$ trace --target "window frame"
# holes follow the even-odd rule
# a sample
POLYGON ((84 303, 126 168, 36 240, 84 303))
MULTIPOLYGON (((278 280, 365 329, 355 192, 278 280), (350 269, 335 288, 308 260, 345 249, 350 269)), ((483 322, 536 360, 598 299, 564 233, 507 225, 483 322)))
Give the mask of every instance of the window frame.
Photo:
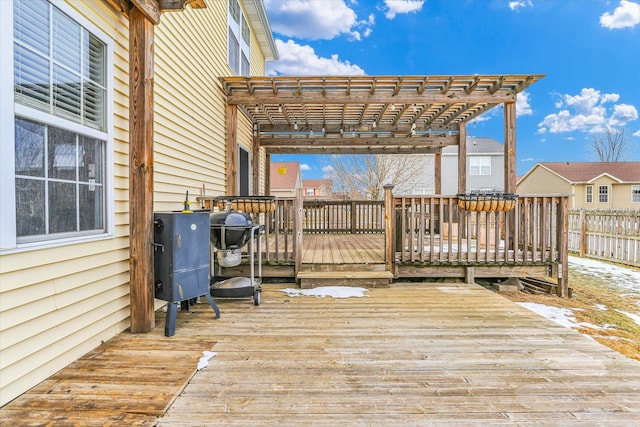
POLYGON ((591 204, 594 202, 593 191, 594 186, 592 185, 587 185, 585 188, 585 203, 587 203, 591 204))
POLYGON ((238 76, 250 76, 251 30, 239 0, 228 0, 227 9, 227 64, 233 73, 238 76), (231 38, 231 33, 238 45, 237 57, 234 59, 238 62, 232 65, 232 58, 230 46, 231 38), (231 12, 231 2, 236 2, 239 12, 239 20, 236 21, 231 12), (246 41, 242 31, 245 26, 248 32, 248 41, 246 41))
POLYGON ((631 188, 631 203, 640 203, 640 185, 632 185, 631 188), (634 198, 636 195, 638 199, 634 200, 634 198))
POLYGON ((598 188, 598 203, 609 203, 609 186, 607 185, 599 185, 598 188), (606 200, 603 200, 603 196, 606 196, 606 200), (601 190, 605 190, 604 192, 601 190))
POLYGON ((0 204, 0 252, 4 253, 36 248, 51 247, 85 241, 93 241, 112 237, 115 233, 114 164, 114 42, 111 38, 73 8, 61 0, 46 0, 49 5, 58 9, 76 23, 105 44, 106 55, 105 62, 105 132, 22 104, 16 104, 14 94, 14 30, 13 13, 14 1, 0 1, 0 39, 4 48, 0 50, 0 89, 4 95, 0 99, 0 148, 4 154, 0 163, 0 192, 2 200, 8 202, 0 204), (44 125, 65 129, 80 135, 104 141, 104 226, 103 230, 96 232, 79 231, 61 236, 50 235, 36 240, 27 239, 23 242, 18 242, 16 221, 15 164, 15 121, 17 117, 38 122, 44 125))
POLYGON ((492 172, 492 160, 491 156, 469 156, 469 176, 491 176, 492 172), (473 173, 473 167, 478 168, 478 173, 473 173), (488 168, 488 173, 482 173, 484 168, 488 168), (484 165, 482 161, 487 161, 488 164, 484 165), (474 161, 477 161, 478 165, 474 165, 474 161))

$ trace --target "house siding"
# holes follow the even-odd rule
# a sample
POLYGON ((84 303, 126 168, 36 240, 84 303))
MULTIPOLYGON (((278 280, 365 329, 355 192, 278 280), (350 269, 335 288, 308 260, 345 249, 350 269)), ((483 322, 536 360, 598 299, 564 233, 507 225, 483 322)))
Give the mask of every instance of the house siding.
MULTIPOLYGON (((114 40, 113 147, 110 169, 113 174, 113 217, 113 234, 91 242, 0 253, 0 405, 3 405, 113 336, 130 326, 129 289, 129 133, 128 21, 104 3, 91 0, 68 0, 68 5, 114 40)), ((154 102, 154 211, 181 209, 186 190, 193 204, 204 182, 208 196, 225 194, 226 146, 225 98, 218 77, 232 74, 227 64, 227 1, 207 1, 207 8, 162 14, 161 24, 155 27, 154 102)), ((264 56, 254 36, 251 51, 251 72, 264 74, 264 56)), ((248 120, 240 113, 239 144, 251 151, 252 133, 248 120)))
POLYGON ((0 377, 0 405, 3 405, 111 337, 129 327, 129 292, 128 189, 128 22, 101 2, 73 0, 66 3, 114 41, 113 100, 113 148, 112 159, 114 208, 113 221, 113 235, 91 242, 69 244, 61 246, 5 252, 0 255, 0 377))
MULTIPOLYGON (((573 194, 574 190, 573 185, 557 175, 539 166, 536 166, 535 170, 521 180, 517 186, 517 192, 520 194, 573 194)), ((575 204, 576 196, 568 200, 571 205, 575 204)))

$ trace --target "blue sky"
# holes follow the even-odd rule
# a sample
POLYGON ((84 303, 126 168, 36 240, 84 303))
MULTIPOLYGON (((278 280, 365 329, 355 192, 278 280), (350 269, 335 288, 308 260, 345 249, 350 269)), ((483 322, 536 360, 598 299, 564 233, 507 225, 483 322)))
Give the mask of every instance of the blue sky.
MULTIPOLYGON (((267 63, 267 74, 272 75, 395 75, 546 74, 545 78, 531 86, 517 98, 517 174, 523 175, 538 161, 597 161, 589 146, 593 136, 601 135, 606 127, 623 128, 633 146, 625 160, 640 161, 640 0, 616 0, 263 0, 280 56, 280 60, 267 63)), ((469 136, 491 137, 503 143, 503 113, 495 108, 467 127, 469 136)), ((285 156, 275 156, 273 161, 298 160, 303 164, 303 178, 323 178, 323 169, 330 161, 317 156, 285 156)))

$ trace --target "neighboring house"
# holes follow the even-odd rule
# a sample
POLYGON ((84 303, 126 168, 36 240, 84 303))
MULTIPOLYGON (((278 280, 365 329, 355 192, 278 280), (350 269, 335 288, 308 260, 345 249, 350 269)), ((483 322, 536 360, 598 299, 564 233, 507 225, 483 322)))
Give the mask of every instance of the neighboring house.
POLYGON ((295 197, 297 188, 302 188, 302 183, 300 163, 298 162, 272 162, 270 168, 270 193, 272 196, 283 197, 295 197))
POLYGON ((304 189, 304 194, 305 198, 328 199, 333 199, 333 190, 332 192, 333 183, 331 179, 309 179, 301 181, 304 189))
MULTIPOLYGON (((482 189, 495 189, 500 190, 504 189, 504 146, 492 138, 485 138, 467 137, 467 185, 466 192, 482 189)), ((392 192, 397 195, 435 195, 434 160, 434 155, 415 155, 423 165, 418 173, 409 181, 396 185, 392 192)), ((454 195, 458 193, 458 146, 449 146, 442 149, 441 164, 441 195, 454 195)))
MULTIPOLYGON (((0 2, 0 164, 0 337, 0 405, 3 405, 130 325, 129 106, 129 21, 107 1, 4 0, 0 2)), ((207 8, 164 13, 154 32, 154 211, 180 210, 187 190, 193 203, 204 187, 208 195, 225 195, 226 184, 226 103, 219 77, 240 74, 265 75, 265 61, 278 58, 262 2, 253 0, 203 1, 207 8)), ((251 165, 252 129, 246 118, 239 116, 237 164, 240 191, 248 191, 253 174, 251 165)))
MULTIPOLYGON (((483 189, 496 189, 502 191, 504 187, 504 145, 491 138, 485 138, 467 137, 467 168, 466 175, 467 179, 466 192, 483 189)), ((441 190, 444 195, 458 194, 458 146, 447 146, 442 151, 442 167, 441 190)))
POLYGON ((605 209, 640 209, 640 162, 546 162, 537 164, 517 182, 517 193, 522 194, 546 194, 553 193, 574 195, 569 200, 570 208, 605 209))

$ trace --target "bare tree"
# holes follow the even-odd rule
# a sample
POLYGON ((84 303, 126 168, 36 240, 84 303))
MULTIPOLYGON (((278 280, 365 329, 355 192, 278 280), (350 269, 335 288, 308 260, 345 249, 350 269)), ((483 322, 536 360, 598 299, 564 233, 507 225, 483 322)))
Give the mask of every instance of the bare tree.
POLYGON ((333 181, 335 191, 342 192, 353 198, 358 198, 370 200, 381 200, 384 195, 383 185, 390 183, 396 185, 407 182, 419 172, 422 166, 421 161, 421 156, 395 155, 334 155, 331 159, 329 176, 333 181))
POLYGON ((591 145, 600 162, 616 162, 625 160, 629 155, 629 153, 632 149, 632 144, 629 138, 625 134, 625 128, 607 128, 604 134, 598 135, 599 136, 594 135, 591 145))

